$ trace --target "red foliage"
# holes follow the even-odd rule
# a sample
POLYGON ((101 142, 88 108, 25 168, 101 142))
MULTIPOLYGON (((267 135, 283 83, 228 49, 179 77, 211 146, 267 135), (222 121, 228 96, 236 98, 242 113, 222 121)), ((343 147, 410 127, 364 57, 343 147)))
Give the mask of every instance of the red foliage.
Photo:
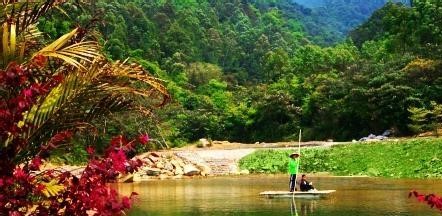
POLYGON ((88 146, 86 149, 86 150, 89 155, 93 155, 95 152, 95 148, 91 147, 93 146, 88 146))
POLYGON ((35 56, 32 60, 32 63, 37 66, 40 67, 44 67, 47 63, 47 58, 45 56, 41 55, 39 55, 35 56))
POLYGON ((68 172, 57 172, 53 170, 49 170, 36 174, 30 170, 39 170, 41 159, 38 157, 34 158, 29 165, 15 168, 11 177, 7 176, 0 176, 0 215, 24 215, 29 212, 33 215, 122 215, 123 212, 131 207, 131 202, 136 193, 131 194, 129 197, 123 196, 121 198, 115 190, 108 187, 107 183, 115 181, 119 174, 126 174, 136 171, 142 164, 142 160, 128 160, 126 154, 129 153, 123 150, 128 145, 133 145, 134 141, 120 143, 121 148, 109 147, 109 156, 99 159, 92 157, 88 164, 80 176, 75 176, 68 172), (45 197, 43 193, 45 187, 41 182, 49 182, 56 179, 57 184, 63 186, 63 190, 54 196, 49 197, 45 197), (31 211, 28 208, 34 206, 35 210, 31 211))
POLYGON ((150 140, 149 136, 147 135, 149 134, 143 134, 139 135, 138 139, 140 143, 144 145, 148 143, 150 140))
POLYGON ((409 197, 413 197, 412 196, 416 197, 419 202, 426 202, 431 208, 435 208, 441 211, 442 211, 442 197, 438 196, 434 194, 430 194, 426 195, 418 193, 418 192, 414 190, 409 193, 409 197))
POLYGON ((54 170, 39 171, 43 156, 47 156, 50 150, 60 145, 72 136, 73 132, 68 130, 57 133, 46 143, 42 143, 41 148, 29 153, 29 140, 19 135, 33 126, 28 123, 23 123, 24 117, 23 113, 30 111, 32 107, 52 89, 63 80, 63 75, 56 75, 42 79, 32 78, 32 68, 45 66, 46 59, 38 55, 32 60, 31 65, 25 66, 19 65, 13 62, 9 64, 5 71, 0 69, 0 90, 8 92, 7 97, 1 98, 0 103, 0 141, 3 145, 0 148, 0 215, 20 216, 25 215, 120 215, 131 206, 131 200, 135 194, 125 197, 120 197, 116 191, 108 187, 107 183, 114 181, 118 175, 136 171, 143 163, 139 160, 131 160, 126 157, 133 151, 135 144, 144 144, 148 141, 145 137, 128 142, 122 135, 113 139, 103 158, 95 157, 93 147, 88 147, 87 151, 92 156, 88 164, 80 176, 75 176, 69 172, 62 172, 54 170), (26 158, 27 162, 16 158, 23 151, 34 158, 26 158), (55 192, 48 193, 49 187, 58 188, 55 192))

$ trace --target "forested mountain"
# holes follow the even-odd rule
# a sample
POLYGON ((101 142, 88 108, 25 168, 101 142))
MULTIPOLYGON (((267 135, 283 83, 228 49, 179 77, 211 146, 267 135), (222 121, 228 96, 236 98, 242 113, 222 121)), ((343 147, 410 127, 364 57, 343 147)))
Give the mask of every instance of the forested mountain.
POLYGON ((364 0, 294 0, 292 1, 306 7, 311 8, 311 10, 307 15, 302 18, 306 31, 310 37, 310 39, 317 44, 326 45, 330 45, 345 39, 349 31, 366 21, 371 16, 373 12, 382 7, 389 2, 399 2, 408 5, 410 1, 406 0, 372 0, 368 1, 364 0))
MULTIPOLYGON (((142 123, 156 136, 162 135, 174 145, 191 142, 203 137, 215 139, 247 142, 288 140, 294 137, 299 128, 304 129, 304 139, 334 139, 341 140, 356 139, 370 133, 380 133, 389 128, 397 135, 407 135, 433 129, 438 126, 442 112, 442 67, 441 58, 442 50, 440 0, 426 0, 414 1, 414 7, 393 3, 389 3, 351 33, 351 40, 324 47, 328 43, 333 41, 323 28, 314 39, 309 31, 309 22, 322 26, 318 21, 321 14, 287 0, 276 1, 240 0, 217 1, 213 0, 164 1, 114 0, 100 0, 82 8, 90 15, 64 18, 62 13, 53 14, 53 18, 41 21, 40 29, 52 35, 59 35, 61 30, 77 23, 87 24, 86 20, 100 20, 93 23, 102 34, 102 40, 109 56, 116 59, 130 57, 164 80, 173 98, 173 102, 163 111, 155 115, 156 126, 144 120, 131 121, 133 116, 116 116, 117 122, 124 123, 124 129, 109 122, 116 134, 124 130, 135 131, 142 127, 133 122, 142 123)), ((344 11, 342 1, 336 1, 331 11, 353 14, 359 10, 344 11)), ((72 5, 70 11, 81 11, 78 6, 72 5)))

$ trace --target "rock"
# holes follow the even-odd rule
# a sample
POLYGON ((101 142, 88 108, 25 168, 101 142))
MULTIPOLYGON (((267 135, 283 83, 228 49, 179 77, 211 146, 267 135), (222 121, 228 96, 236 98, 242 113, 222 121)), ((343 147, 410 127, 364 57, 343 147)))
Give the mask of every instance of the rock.
POLYGON ((386 136, 381 135, 377 136, 373 134, 371 134, 366 137, 361 138, 359 141, 364 141, 375 142, 388 139, 388 137, 386 136))
POLYGON ((150 159, 146 158, 141 160, 144 162, 142 163, 144 163, 148 166, 153 166, 154 164, 150 159))
POLYGON ((176 170, 176 168, 181 168, 182 167, 178 161, 176 160, 171 160, 170 162, 176 170))
POLYGON ((202 164, 197 164, 196 167, 200 170, 200 174, 203 176, 206 176, 212 174, 212 170, 208 165, 202 164))
POLYGON ((184 171, 184 175, 188 176, 192 176, 200 174, 200 170, 195 167, 195 166, 191 164, 187 164, 183 167, 184 171))
POLYGON ((387 130, 383 132, 381 136, 387 137, 391 135, 392 133, 392 131, 391 130, 387 130))
POLYGON ((138 173, 134 173, 133 182, 140 182, 141 180, 141 174, 137 172, 138 173))
POLYGON ((376 139, 380 140, 384 140, 389 138, 384 136, 383 136, 379 135, 381 136, 376 136, 376 139))
POLYGON ((154 163, 158 161, 159 161, 159 157, 156 157, 152 155, 149 155, 148 158, 150 160, 154 163))
POLYGON ((147 157, 151 154, 148 152, 144 153, 141 154, 136 156, 135 158, 142 159, 142 160, 146 158, 149 158, 147 157))
POLYGON ((155 164, 157 168, 161 169, 165 168, 164 164, 162 164, 164 163, 160 161, 155 164))
POLYGON ((173 166, 174 165, 176 167, 181 166, 179 167, 184 167, 185 165, 185 164, 181 158, 177 157, 173 160, 174 162, 173 166))
POLYGON ((164 166, 165 169, 169 171, 173 171, 174 167, 170 162, 166 162, 164 166))
POLYGON ((180 175, 184 175, 184 172, 182 168, 181 167, 177 167, 174 172, 176 176, 177 174, 177 176, 180 175))
POLYGON ((161 156, 159 154, 155 152, 151 152, 150 155, 154 157, 158 157, 157 158, 161 156))
POLYGON ((240 173, 242 175, 246 175, 250 174, 250 171, 246 169, 245 170, 241 170, 240 173))
POLYGON ((201 147, 205 148, 209 146, 210 144, 209 140, 205 139, 206 138, 203 138, 199 139, 199 141, 197 145, 197 147, 201 147))
POLYGON ((145 171, 146 175, 151 176, 156 176, 160 175, 161 171, 160 169, 154 168, 149 168, 145 169, 145 171))
POLYGON ((153 169, 153 168, 148 166, 144 166, 140 168, 143 172, 144 170, 144 174, 147 170, 153 169))

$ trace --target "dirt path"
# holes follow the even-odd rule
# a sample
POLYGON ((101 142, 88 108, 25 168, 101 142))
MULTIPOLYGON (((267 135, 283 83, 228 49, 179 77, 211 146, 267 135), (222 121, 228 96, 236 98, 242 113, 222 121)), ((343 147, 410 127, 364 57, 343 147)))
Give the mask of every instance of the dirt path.
POLYGON ((208 165, 211 169, 213 175, 219 175, 240 174, 241 172, 238 166, 238 161, 245 156, 255 151, 257 149, 249 148, 247 149, 228 149, 224 150, 220 149, 196 150, 187 150, 175 151, 176 155, 184 159, 192 162, 198 164, 204 164, 208 165))
MULTIPOLYGON (((196 164, 207 164, 212 170, 212 174, 217 175, 223 175, 247 173, 248 172, 241 172, 238 166, 238 161, 245 156, 259 149, 291 149, 295 150, 299 147, 297 142, 262 143, 250 144, 236 143, 232 143, 224 141, 214 141, 211 147, 205 148, 197 148, 196 145, 187 146, 183 148, 172 150, 174 154, 188 161, 190 161, 196 164)), ((301 142, 301 148, 324 147, 328 147, 336 145, 351 144, 351 142, 301 142)))

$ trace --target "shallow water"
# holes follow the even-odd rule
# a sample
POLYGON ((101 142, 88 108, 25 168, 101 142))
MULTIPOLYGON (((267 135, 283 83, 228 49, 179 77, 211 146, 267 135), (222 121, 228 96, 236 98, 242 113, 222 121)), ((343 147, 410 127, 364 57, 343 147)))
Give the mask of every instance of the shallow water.
POLYGON ((310 179, 318 189, 333 189, 338 191, 328 197, 319 199, 295 199, 294 203, 289 199, 268 199, 258 196, 259 192, 270 190, 285 190, 288 185, 288 177, 283 175, 271 176, 254 176, 216 177, 202 179, 168 180, 114 185, 123 194, 130 194, 133 190, 140 194, 134 208, 128 215, 254 215, 294 215, 305 216, 309 215, 328 216, 354 215, 367 216, 391 215, 408 216, 441 216, 437 210, 431 209, 427 205, 408 198, 408 192, 413 188, 421 192, 435 193, 442 194, 442 180, 400 180, 376 178, 351 178, 319 177, 310 179))

